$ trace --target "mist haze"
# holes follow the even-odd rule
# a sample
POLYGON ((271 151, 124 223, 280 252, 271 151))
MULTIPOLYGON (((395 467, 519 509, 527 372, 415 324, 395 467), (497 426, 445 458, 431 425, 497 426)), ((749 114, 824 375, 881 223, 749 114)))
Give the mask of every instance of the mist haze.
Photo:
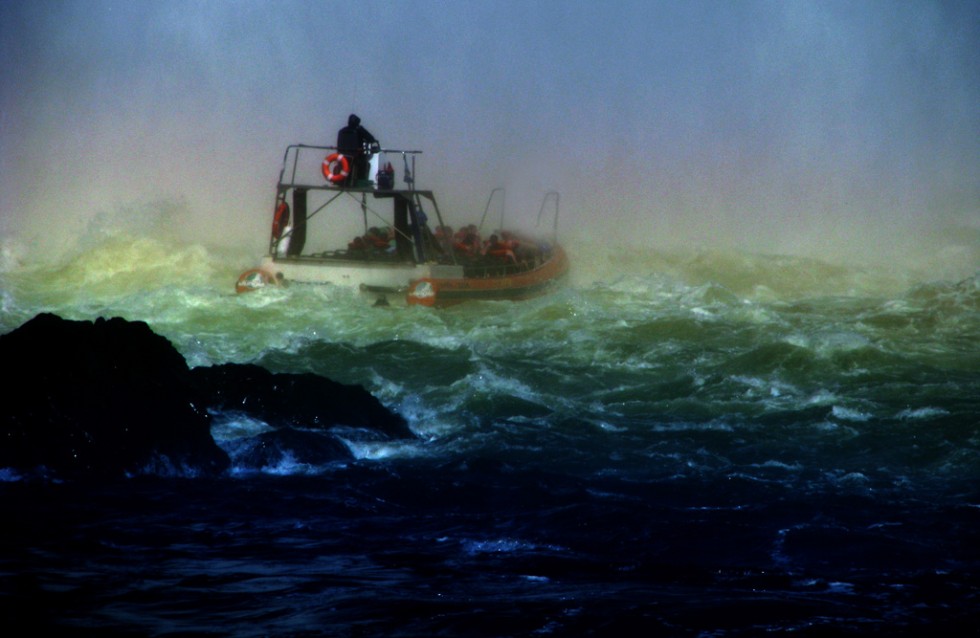
MULTIPOLYGON (((36 256, 65 250, 94 223, 166 209, 162 226, 202 244, 245 247, 257 256, 264 250, 282 151, 290 143, 332 144, 350 112, 356 112, 386 148, 423 149, 418 185, 435 190, 445 214, 458 222, 477 220, 492 188, 506 187, 508 218, 533 220, 546 191, 561 192, 561 232, 575 247, 605 240, 654 249, 680 247, 792 254, 830 260, 883 260, 932 265, 940 276, 967 276, 980 267, 980 9, 976 2, 617 2, 597 9, 593 3, 296 2, 7 2, 0 11, 0 235, 36 256)), ((572 262, 586 266, 589 255, 580 253, 572 262)))
MULTIPOLYGON (((0 609, 8 623, 56 636, 729 636, 974 636, 980 611, 980 78, 980 0, 671 0, 615 1, 0 0, 0 360, 11 370, 0 410, 0 498, 7 510, 0 548, 0 609), (559 238, 571 263, 567 278, 541 281, 559 259, 524 270, 460 256, 458 268, 401 268, 397 257, 334 253, 378 220, 352 197, 325 189, 308 196, 308 214, 334 194, 345 204, 315 213, 299 260, 281 260, 257 274, 269 245, 277 179, 288 144, 331 145, 353 112, 387 149, 420 149, 417 184, 435 193, 447 224, 479 223, 491 192, 505 187, 506 226, 532 231, 545 194, 560 192, 559 238), (476 292, 479 272, 536 297, 514 301, 480 296, 446 308, 409 304, 409 289, 451 301, 458 282, 476 292), (327 264, 351 285, 303 285, 286 265, 327 264), (406 277, 387 286, 358 287, 375 265, 406 277), (281 273, 284 285, 238 288, 281 273)), ((321 183, 321 149, 305 173, 321 183)), ((500 223, 490 207, 484 238, 500 223)))

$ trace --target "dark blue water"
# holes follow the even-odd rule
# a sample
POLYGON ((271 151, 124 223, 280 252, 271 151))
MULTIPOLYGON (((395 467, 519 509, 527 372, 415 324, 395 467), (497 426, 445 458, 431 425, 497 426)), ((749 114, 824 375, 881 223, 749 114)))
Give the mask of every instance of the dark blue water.
POLYGON ((213 437, 232 457, 232 470, 217 479, 151 472, 111 482, 29 480, 5 470, 0 485, 0 603, 7 624, 64 635, 367 636, 850 636, 975 635, 980 611, 980 291, 976 280, 901 281, 842 266, 763 256, 705 255, 689 260, 651 253, 592 276, 578 275, 556 295, 526 302, 470 304, 453 309, 373 308, 352 291, 294 287, 246 297, 229 293, 238 267, 196 248, 174 262, 173 251, 159 250, 161 261, 184 269, 168 278, 145 252, 128 269, 104 270, 109 245, 66 264, 3 273, 3 332, 9 332, 40 310, 74 319, 116 316, 145 321, 172 342, 192 366, 231 362, 257 363, 277 372, 312 372, 364 387, 406 418, 419 440, 396 442, 340 435, 355 460, 312 466, 287 452, 259 466, 244 462, 243 449, 269 426, 234 413, 214 414, 213 437))
POLYGON ((978 494, 944 495, 813 493, 738 475, 692 479, 608 476, 581 477, 520 469, 489 458, 441 463, 410 461, 352 464, 315 476, 262 476, 222 480, 144 479, 109 485, 4 485, 1 495, 11 515, 4 527, 3 589, 6 612, 60 633, 124 634, 464 636, 553 635, 903 635, 971 629, 980 605, 980 511, 973 505, 978 494))

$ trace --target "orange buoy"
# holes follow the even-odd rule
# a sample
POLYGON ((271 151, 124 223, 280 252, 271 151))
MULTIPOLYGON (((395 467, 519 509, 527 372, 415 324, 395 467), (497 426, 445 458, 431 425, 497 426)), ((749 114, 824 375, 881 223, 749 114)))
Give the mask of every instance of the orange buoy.
POLYGON ((280 239, 285 228, 289 224, 290 214, 290 210, 288 205, 284 200, 278 205, 274 214, 272 229, 272 235, 274 239, 280 239))
POLYGON ((269 285, 279 285, 279 280, 275 276, 260 268, 246 270, 240 275, 236 284, 236 293, 243 293, 257 290, 269 285))
POLYGON ((350 166, 348 158, 344 155, 339 153, 332 153, 325 158, 322 164, 322 171, 325 178, 336 185, 346 180, 350 172, 350 166))

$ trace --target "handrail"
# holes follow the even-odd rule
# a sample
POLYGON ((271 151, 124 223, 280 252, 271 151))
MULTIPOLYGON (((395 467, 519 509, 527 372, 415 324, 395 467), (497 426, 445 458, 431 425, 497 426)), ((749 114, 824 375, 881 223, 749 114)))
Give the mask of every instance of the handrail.
POLYGON ((492 190, 489 197, 478 227, 478 231, 482 232, 484 221, 495 193, 499 191, 502 193, 501 216, 499 229, 504 229, 504 220, 506 201, 506 196, 505 189, 501 187, 497 187, 492 190))
MULTIPOLYGON (((328 152, 339 150, 336 145, 314 145, 300 144, 289 144, 284 151, 282 166, 279 177, 279 186, 318 186, 314 184, 305 184, 297 183, 297 173, 300 162, 300 151, 305 150, 328 152), (289 182, 285 181, 285 176, 290 166, 290 158, 292 163, 289 182)), ((409 150, 382 148, 376 150, 376 154, 399 154, 403 157, 405 173, 403 177, 409 186, 409 190, 414 190, 415 176, 415 156, 424 153, 420 150, 409 150), (408 160, 411 155, 411 170, 408 160)))
POLYGON ((560 196, 558 192, 554 191, 549 191, 544 197, 538 216, 536 226, 540 226, 542 214, 549 199, 553 196, 555 201, 555 213, 552 232, 552 241, 557 241, 557 234, 559 211, 559 200, 560 196))

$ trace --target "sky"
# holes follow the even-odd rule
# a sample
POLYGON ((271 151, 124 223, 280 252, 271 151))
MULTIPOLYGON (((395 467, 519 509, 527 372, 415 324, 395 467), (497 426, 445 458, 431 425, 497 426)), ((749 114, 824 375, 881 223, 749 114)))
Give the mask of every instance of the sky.
POLYGON ((894 259, 914 252, 952 250, 975 269, 980 242, 980 1, 625 0, 600 3, 579 1, 363 0, 349 3, 301 0, 9 0, 0 6, 0 240, 21 242, 37 253, 62 249, 96 220, 140 213, 166 204, 180 211, 170 222, 203 244, 245 244, 264 251, 282 153, 289 143, 330 144, 353 111, 386 148, 422 149, 418 186, 436 190, 443 213, 460 223, 478 220, 493 188, 506 188, 507 218, 535 220, 545 193, 560 192, 560 233, 580 241, 620 242, 643 247, 690 246, 824 257, 894 259))

